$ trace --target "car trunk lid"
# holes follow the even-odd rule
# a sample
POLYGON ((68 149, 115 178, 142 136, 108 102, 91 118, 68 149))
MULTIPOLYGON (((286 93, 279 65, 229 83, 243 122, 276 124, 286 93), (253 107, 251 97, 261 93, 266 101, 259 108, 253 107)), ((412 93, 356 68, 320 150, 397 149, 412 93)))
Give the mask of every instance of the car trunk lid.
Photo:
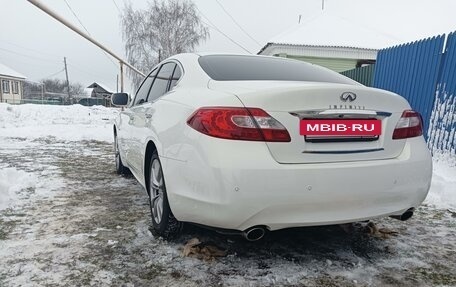
POLYGON ((290 134, 291 142, 287 143, 266 143, 274 159, 280 163, 312 163, 375 160, 386 159, 397 157, 404 148, 405 140, 392 140, 392 135, 396 125, 403 111, 410 108, 406 100, 398 95, 378 89, 367 88, 363 86, 326 83, 251 81, 228 82, 216 81, 209 81, 209 88, 220 91, 235 94, 246 107, 261 108, 285 126, 290 134), (300 135, 300 122, 304 119, 318 120, 323 119, 358 119, 367 120, 376 119, 381 122, 381 135, 375 138, 361 137, 342 138, 338 137, 313 137, 300 135), (344 101, 341 96, 347 93, 355 95, 356 99, 344 101))

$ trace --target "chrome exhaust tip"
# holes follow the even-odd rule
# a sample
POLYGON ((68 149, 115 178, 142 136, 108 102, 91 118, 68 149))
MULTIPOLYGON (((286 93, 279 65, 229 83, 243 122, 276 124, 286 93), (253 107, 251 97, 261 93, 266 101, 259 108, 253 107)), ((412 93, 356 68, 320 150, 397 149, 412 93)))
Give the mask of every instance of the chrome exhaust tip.
POLYGON ((391 215, 390 217, 398 220, 405 221, 409 219, 413 216, 414 212, 414 208, 411 208, 409 209, 401 215, 391 215))
POLYGON ((251 227, 242 233, 242 236, 247 240, 253 242, 253 241, 257 241, 263 238, 266 233, 266 231, 264 227, 251 227))

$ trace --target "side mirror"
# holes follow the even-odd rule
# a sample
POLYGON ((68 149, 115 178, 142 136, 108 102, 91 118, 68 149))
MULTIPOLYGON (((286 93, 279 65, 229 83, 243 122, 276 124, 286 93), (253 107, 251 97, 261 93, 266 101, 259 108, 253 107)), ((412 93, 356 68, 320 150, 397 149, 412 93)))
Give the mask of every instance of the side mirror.
POLYGON ((112 93, 111 100, 112 104, 116 106, 127 106, 129 99, 129 97, 127 93, 114 93, 113 95, 112 93))

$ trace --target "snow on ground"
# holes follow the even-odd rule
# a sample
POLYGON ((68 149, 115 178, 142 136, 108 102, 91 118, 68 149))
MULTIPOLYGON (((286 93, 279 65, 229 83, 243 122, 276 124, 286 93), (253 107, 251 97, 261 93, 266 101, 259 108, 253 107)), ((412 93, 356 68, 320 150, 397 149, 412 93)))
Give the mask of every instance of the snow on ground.
POLYGON ((4 168, 0 170, 0 210, 2 210, 12 206, 13 203, 19 201, 19 193, 24 190, 35 187, 36 178, 32 175, 26 172, 12 168, 4 168))
POLYGON ((425 201, 426 204, 434 205, 439 208, 447 208, 452 209, 456 211, 456 162, 454 157, 448 154, 440 154, 434 156, 433 169, 433 175, 431 187, 430 191, 425 201))
POLYGON ((70 141, 91 140, 108 141, 112 141, 112 123, 119 111, 118 109, 112 108, 106 108, 101 106, 85 107, 80 105, 66 106, 39 105, 29 104, 16 106, 0 103, 0 136, 5 137, 17 137, 31 139, 35 139, 45 137, 54 137, 59 140, 70 141))
MULTIPOLYGON (((21 140, 19 148, 34 150, 39 146, 46 145, 46 140, 60 141, 62 148, 71 147, 71 142, 82 141, 100 141, 113 142, 112 124, 120 109, 99 106, 85 107, 80 105, 66 106, 28 104, 24 105, 11 105, 0 102, 0 146, 4 152, 17 149, 17 139, 21 140)), ((5 168, 0 165, 0 210, 10 207, 21 200, 20 193, 35 187, 35 195, 44 196, 50 195, 47 188, 50 183, 56 187, 62 186, 62 182, 58 182, 58 178, 43 178, 49 173, 55 173, 56 166, 49 166, 35 174, 16 169, 15 165, 9 168, 5 168)), ((26 162, 30 159, 17 159, 26 162)), ((84 153, 90 153, 90 150, 85 150, 84 153)))
POLYGON ((364 225, 355 226, 348 234, 337 226, 318 227, 284 230, 272 233, 261 242, 250 243, 236 237, 222 235, 193 226, 187 226, 181 239, 167 242, 153 236, 148 230, 150 222, 147 196, 134 178, 118 176, 114 171, 114 161, 112 147, 112 120, 119 110, 100 107, 89 108, 80 106, 12 106, 0 104, 0 197, 6 208, 0 208, 0 286, 254 286, 456 286, 456 259, 455 164, 454 157, 447 155, 436 156, 434 164, 434 177, 430 193, 424 204, 409 221, 402 222, 388 218, 376 220, 376 228, 385 230, 367 232, 364 225), (227 251, 227 256, 209 262, 181 256, 186 241, 194 237, 227 251))

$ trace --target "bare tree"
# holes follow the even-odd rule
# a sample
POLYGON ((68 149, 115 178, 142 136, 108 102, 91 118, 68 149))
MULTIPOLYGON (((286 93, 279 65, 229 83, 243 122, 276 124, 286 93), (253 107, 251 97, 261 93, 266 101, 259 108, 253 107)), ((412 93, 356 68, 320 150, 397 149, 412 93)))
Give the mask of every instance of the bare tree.
MULTIPOLYGON (((63 93, 61 94, 67 93, 67 85, 65 80, 57 79, 43 79, 40 81, 45 87, 46 91, 50 92, 59 93, 63 93)), ((70 83, 70 94, 72 95, 79 96, 84 94, 84 87, 82 84, 78 83, 70 83)))
POLYGON ((85 90, 83 85, 79 83, 70 83, 70 92, 72 96, 72 99, 68 98, 67 88, 67 84, 65 80, 57 79, 46 78, 41 80, 40 82, 35 82, 25 81, 23 85, 23 99, 34 99, 41 100, 56 99, 60 99, 62 103, 68 104, 75 103, 77 99, 83 97, 87 97, 85 90))
MULTIPOLYGON (((147 72, 156 64, 161 60, 178 53, 190 52, 202 41, 206 40, 209 36, 208 28, 202 24, 194 5, 190 0, 175 0, 159 1, 155 0, 148 3, 146 10, 134 10, 130 2, 125 5, 123 12, 121 16, 122 36, 125 44, 125 48, 128 61, 134 66, 143 71, 147 72)), ((133 80, 133 84, 138 87, 143 77, 127 68, 128 73, 133 80)))

